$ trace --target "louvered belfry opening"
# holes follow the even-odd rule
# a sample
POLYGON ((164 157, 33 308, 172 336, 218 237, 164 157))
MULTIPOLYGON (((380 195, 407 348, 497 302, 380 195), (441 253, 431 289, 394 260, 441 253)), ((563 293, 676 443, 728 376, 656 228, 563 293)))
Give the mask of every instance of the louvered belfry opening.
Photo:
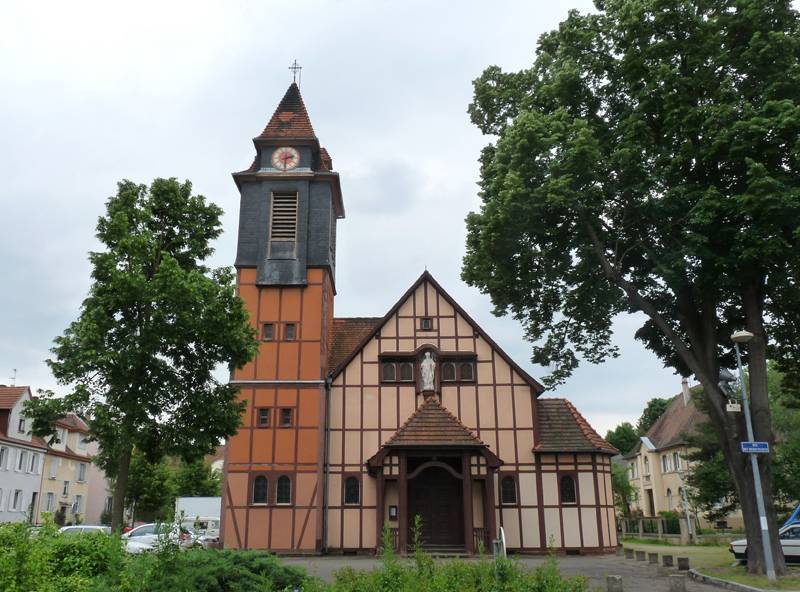
POLYGON ((270 247, 269 258, 277 258, 290 259, 296 257, 298 197, 296 191, 286 193, 272 193, 270 217, 270 234, 269 241, 270 247))

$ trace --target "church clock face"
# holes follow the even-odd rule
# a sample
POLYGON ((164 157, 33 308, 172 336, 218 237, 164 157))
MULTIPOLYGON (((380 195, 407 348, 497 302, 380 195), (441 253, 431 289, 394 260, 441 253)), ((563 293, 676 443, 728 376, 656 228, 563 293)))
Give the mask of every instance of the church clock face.
POLYGON ((284 171, 293 169, 298 166, 300 160, 300 156, 297 150, 291 147, 279 147, 274 151, 271 159, 271 163, 274 168, 284 171))

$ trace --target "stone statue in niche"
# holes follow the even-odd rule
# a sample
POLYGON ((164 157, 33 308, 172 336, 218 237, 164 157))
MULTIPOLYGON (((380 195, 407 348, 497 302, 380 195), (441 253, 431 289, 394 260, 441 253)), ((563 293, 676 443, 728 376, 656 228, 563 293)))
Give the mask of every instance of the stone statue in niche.
POLYGON ((425 352, 424 358, 420 364, 421 386, 422 391, 435 391, 435 372, 436 364, 435 360, 432 356, 431 352, 425 352))

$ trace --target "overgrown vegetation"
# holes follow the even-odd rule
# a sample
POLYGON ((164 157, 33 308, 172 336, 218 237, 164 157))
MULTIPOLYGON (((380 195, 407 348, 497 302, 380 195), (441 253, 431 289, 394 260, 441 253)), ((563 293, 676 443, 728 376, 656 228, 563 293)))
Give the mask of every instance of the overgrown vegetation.
POLYGON ((384 533, 381 566, 371 572, 360 572, 347 568, 337 572, 333 583, 328 584, 308 576, 302 568, 285 565, 279 558, 263 552, 195 549, 180 552, 177 546, 167 545, 155 553, 127 555, 120 538, 99 533, 73 536, 59 534, 56 526, 50 521, 34 535, 26 524, 9 524, 0 526, 0 589, 4 592, 247 592, 282 590, 301 590, 305 592, 437 592, 451 591, 482 592, 486 591, 585 592, 588 588, 584 578, 562 578, 553 557, 535 571, 527 571, 511 560, 495 562, 489 560, 436 562, 422 550, 419 521, 412 532, 413 554, 411 559, 400 558, 393 550, 388 529, 384 533))

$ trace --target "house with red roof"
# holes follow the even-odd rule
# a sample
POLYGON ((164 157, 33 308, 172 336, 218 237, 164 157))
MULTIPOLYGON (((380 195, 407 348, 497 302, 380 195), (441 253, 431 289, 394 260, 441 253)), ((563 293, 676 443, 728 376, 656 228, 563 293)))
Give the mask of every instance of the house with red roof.
POLYGON ((407 552, 416 518, 421 522, 422 545, 427 549, 471 554, 489 548, 502 531, 509 550, 545 554, 551 546, 560 552, 605 553, 617 547, 609 458, 616 453, 567 399, 542 397, 544 387, 509 356, 426 270, 381 317, 338 318, 334 314, 337 221, 345 215, 340 183, 329 153, 321 147, 296 83, 291 85, 263 132, 253 139, 256 155, 250 167, 233 175, 241 195, 236 262, 237 287, 261 341, 256 359, 231 374, 246 409, 241 429, 226 444, 222 496, 221 536, 226 548, 264 549, 284 553, 375 553, 386 530, 397 550, 407 552))
POLYGON ((36 523, 41 522, 45 513, 63 512, 65 523, 79 523, 86 522, 86 514, 90 488, 90 470, 92 466, 92 457, 89 451, 89 430, 87 424, 74 413, 69 413, 55 423, 56 436, 48 445, 42 475, 40 500, 36 512, 36 523))
POLYGON ((41 474, 47 447, 41 439, 31 434, 31 420, 23 414, 23 403, 31 398, 30 388, 26 386, 10 386, 0 385, 0 522, 33 522, 40 494, 41 474))

